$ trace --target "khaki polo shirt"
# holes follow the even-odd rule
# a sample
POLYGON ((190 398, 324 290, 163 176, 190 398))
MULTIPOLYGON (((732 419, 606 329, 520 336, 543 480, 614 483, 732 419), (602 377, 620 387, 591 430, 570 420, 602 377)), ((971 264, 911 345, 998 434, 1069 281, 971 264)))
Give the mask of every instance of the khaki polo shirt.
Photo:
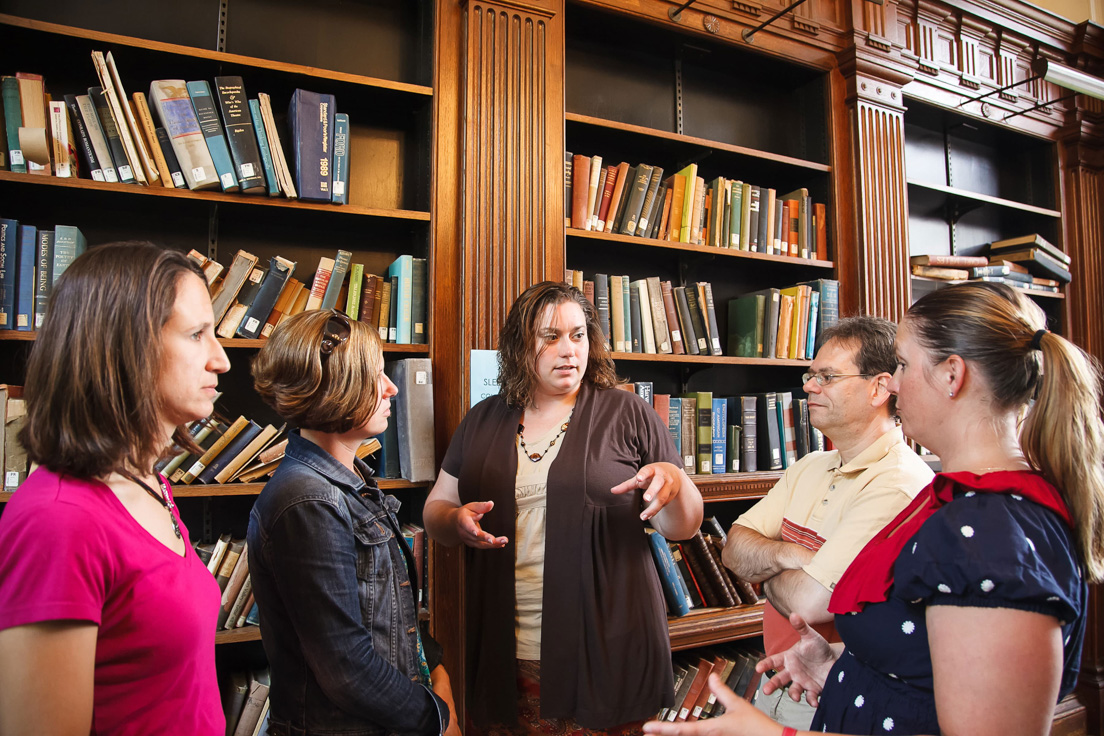
MULTIPOLYGON (((831 591, 850 563, 872 537, 899 513, 932 479, 934 473, 905 442, 901 430, 895 428, 880 437, 849 463, 842 466, 838 450, 810 453, 785 471, 783 476, 764 498, 737 519, 736 523, 754 530, 768 538, 796 543, 817 552, 803 570, 831 591)), ((791 627, 768 603, 764 623, 764 639, 768 654, 782 650, 772 647, 772 639, 791 627)))

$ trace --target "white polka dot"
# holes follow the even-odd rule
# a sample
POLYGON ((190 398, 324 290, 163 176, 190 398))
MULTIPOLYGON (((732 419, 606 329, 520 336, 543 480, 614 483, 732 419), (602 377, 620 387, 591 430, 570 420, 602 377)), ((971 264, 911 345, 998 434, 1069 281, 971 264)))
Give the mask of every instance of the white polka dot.
POLYGON ((863 695, 859 694, 854 700, 854 704, 857 708, 861 708, 864 704, 865 700, 863 695))
POLYGON ((915 554, 917 547, 917 542, 915 542, 913 543, 911 552, 914 554, 915 554))
POLYGON ((1061 599, 1057 596, 1049 596, 1046 600, 1049 602, 1058 601, 1061 599))
POLYGON ((922 602, 923 598, 921 597, 922 598, 918 598, 911 601, 912 604, 918 604, 922 602))
POLYGON ((838 674, 838 682, 842 683, 844 679, 845 675, 845 672, 841 670, 838 674))
POLYGON ((910 635, 914 632, 916 627, 914 622, 910 620, 907 620, 902 623, 901 628, 906 635, 910 635))
POLYGON ((888 732, 893 730, 895 724, 893 718, 888 717, 883 720, 882 726, 884 730, 888 732))
POLYGON ((1064 642, 1064 645, 1068 646, 1069 645, 1071 636, 1067 636, 1064 642))
POLYGON ((966 498, 972 497, 977 494, 973 491, 969 491, 964 494, 966 498))
POLYGON ((986 593, 990 592, 996 587, 992 580, 986 579, 981 582, 980 586, 982 591, 986 593))
POLYGON ((1023 497, 1020 495, 1015 494, 1011 494, 1012 498, 1018 501, 1022 501, 1023 497))
POLYGON ((1027 543, 1030 548, 1031 548, 1032 552, 1036 552, 1036 548, 1034 542, 1029 538, 1025 537, 1027 543))
POLYGON ((961 534, 965 537, 970 538, 974 536, 974 528, 968 525, 963 525, 960 530, 961 534))
POLYGON ((945 584, 941 583, 936 587, 941 593, 948 594, 951 592, 951 588, 945 584))
POLYGON ((892 673, 889 673, 889 677, 890 677, 893 679, 898 679, 900 678, 896 675, 892 673))

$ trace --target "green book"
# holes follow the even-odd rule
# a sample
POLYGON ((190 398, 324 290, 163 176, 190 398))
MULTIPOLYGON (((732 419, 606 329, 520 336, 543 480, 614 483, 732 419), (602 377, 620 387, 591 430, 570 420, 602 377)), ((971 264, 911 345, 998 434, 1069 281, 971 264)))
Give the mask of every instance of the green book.
POLYGON ((364 268, 363 264, 356 263, 351 265, 349 273, 349 284, 346 307, 345 311, 351 320, 357 320, 359 316, 359 311, 363 279, 363 274, 364 268))
POLYGON ((766 297, 762 294, 754 294, 730 300, 728 304, 728 355, 753 358, 763 356, 763 319, 765 311, 766 297))
POLYGON ((18 80, 13 76, 3 76, 0 85, 0 93, 2 97, 3 114, 5 126, 7 161, 11 171, 19 173, 26 173, 27 167, 22 153, 18 135, 19 128, 22 124, 22 117, 18 85, 18 80))
POLYGON ((696 164, 691 164, 678 172, 678 175, 685 177, 686 183, 682 207, 682 222, 678 223, 680 227, 678 241, 689 244, 692 227, 692 216, 698 168, 696 164))

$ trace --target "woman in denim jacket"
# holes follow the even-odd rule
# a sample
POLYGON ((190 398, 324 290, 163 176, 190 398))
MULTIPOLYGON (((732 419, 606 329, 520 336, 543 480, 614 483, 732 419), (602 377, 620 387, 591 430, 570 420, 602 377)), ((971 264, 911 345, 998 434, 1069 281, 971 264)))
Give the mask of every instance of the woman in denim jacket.
POLYGON ((451 690, 435 641, 420 636, 412 580, 416 580, 412 556, 403 541, 395 514, 400 502, 380 492, 368 466, 354 455, 361 442, 385 430, 396 386, 385 376, 382 351, 376 331, 333 310, 301 312, 274 331, 252 365, 255 387, 264 400, 298 429, 290 434, 285 457, 253 507, 247 534, 253 590, 260 612, 262 640, 272 670, 270 735, 341 734, 345 736, 388 734, 460 734, 454 724, 451 690))

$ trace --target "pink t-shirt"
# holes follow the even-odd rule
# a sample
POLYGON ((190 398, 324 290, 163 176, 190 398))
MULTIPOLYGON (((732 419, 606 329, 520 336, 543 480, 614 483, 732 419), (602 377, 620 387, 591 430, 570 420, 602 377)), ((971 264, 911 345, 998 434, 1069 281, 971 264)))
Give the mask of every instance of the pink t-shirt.
POLYGON ((93 622, 99 626, 95 658, 92 731, 96 734, 178 734, 192 736, 222 736, 226 730, 215 673, 214 639, 220 598, 218 584, 190 547, 181 558, 142 528, 104 483, 61 476, 40 467, 28 477, 0 515, 0 630, 38 622, 67 619, 93 622))

